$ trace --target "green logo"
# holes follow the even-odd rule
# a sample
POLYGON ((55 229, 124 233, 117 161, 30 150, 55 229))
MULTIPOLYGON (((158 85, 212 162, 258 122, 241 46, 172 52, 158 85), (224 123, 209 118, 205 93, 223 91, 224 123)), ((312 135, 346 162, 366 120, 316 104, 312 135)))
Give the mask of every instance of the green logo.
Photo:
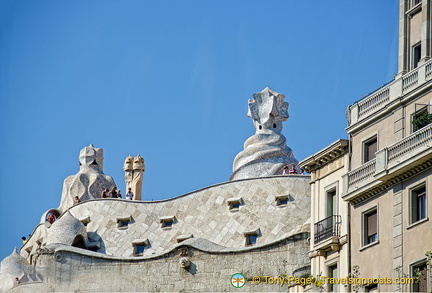
POLYGON ((233 287, 238 288, 240 288, 244 286, 246 282, 246 278, 242 274, 238 273, 232 275, 230 280, 233 287))

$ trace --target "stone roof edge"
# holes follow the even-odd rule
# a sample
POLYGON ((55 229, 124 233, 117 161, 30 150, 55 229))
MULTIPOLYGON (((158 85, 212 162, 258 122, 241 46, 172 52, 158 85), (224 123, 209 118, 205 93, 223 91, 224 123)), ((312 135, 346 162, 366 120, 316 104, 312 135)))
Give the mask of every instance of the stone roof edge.
POLYGON ((320 165, 319 164, 317 168, 317 163, 333 152, 338 151, 342 151, 334 157, 332 161, 338 158, 343 156, 347 151, 347 149, 344 150, 344 148, 348 147, 348 140, 346 139, 339 139, 330 145, 321 150, 314 154, 299 162, 300 167, 308 172, 313 171, 320 167, 320 165))
POLYGON ((299 177, 309 179, 311 175, 293 174, 288 175, 277 175, 262 177, 258 177, 242 179, 230 181, 219 183, 201 188, 184 194, 169 198, 160 200, 149 201, 137 200, 132 200, 113 198, 100 198, 87 200, 74 205, 70 207, 64 212, 63 212, 61 216, 68 210, 72 209, 73 207, 81 205, 89 202, 96 201, 119 201, 131 203, 140 203, 140 204, 144 203, 151 204, 156 203, 167 202, 173 200, 193 194, 204 190, 219 186, 236 182, 252 180, 261 179, 284 178, 299 177))
POLYGON ((309 233, 302 228, 301 231, 290 233, 276 240, 263 244, 239 248, 228 248, 214 243, 204 238, 191 238, 177 244, 171 248, 160 253, 149 256, 134 256, 128 257, 112 256, 99 253, 61 244, 50 244, 46 246, 47 249, 52 250, 52 253, 57 254, 60 252, 71 252, 82 255, 101 259, 112 260, 135 261, 156 259, 166 255, 174 251, 178 248, 187 246, 188 247, 194 248, 200 251, 209 253, 218 254, 241 253, 268 247, 297 236, 309 233))

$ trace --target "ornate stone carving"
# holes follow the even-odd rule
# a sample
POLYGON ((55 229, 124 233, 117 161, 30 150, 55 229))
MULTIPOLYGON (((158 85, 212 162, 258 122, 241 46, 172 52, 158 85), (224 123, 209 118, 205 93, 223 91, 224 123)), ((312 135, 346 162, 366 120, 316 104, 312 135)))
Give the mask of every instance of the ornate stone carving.
POLYGON ((332 244, 331 243, 330 249, 331 247, 331 250, 336 252, 340 250, 340 245, 336 243, 332 244))
POLYGON ((284 101, 285 96, 273 91, 268 87, 259 93, 255 93, 248 103, 249 107, 248 116, 252 118, 256 130, 256 134, 247 139, 244 145, 244 150, 237 155, 234 161, 232 174, 230 180, 268 176, 282 174, 283 167, 294 165, 297 172, 299 173, 298 161, 294 158, 292 151, 286 144, 286 138, 281 134, 283 121, 287 120, 288 116, 288 103, 284 101))
POLYGON ((181 247, 178 249, 180 253, 180 256, 188 256, 189 254, 189 248, 185 246, 184 246, 182 247, 181 247))
POLYGON ((82 148, 79 155, 80 169, 77 174, 67 177, 64 181, 61 200, 59 210, 62 212, 74 205, 74 200, 76 195, 82 201, 99 198, 104 189, 111 189, 115 184, 113 178, 103 173, 103 150, 100 148, 96 148, 92 145, 82 148))
POLYGON ((185 269, 189 268, 191 264, 190 260, 186 257, 181 257, 179 261, 179 263, 180 267, 185 269))

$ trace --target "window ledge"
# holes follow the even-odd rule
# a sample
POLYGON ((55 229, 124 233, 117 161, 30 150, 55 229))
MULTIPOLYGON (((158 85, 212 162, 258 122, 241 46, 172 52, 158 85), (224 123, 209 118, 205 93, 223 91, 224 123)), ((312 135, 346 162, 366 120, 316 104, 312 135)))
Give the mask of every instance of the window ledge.
POLYGON ((418 3, 408 10, 406 11, 406 15, 411 16, 412 16, 421 10, 422 6, 422 2, 420 2, 418 3))
POLYGON ((429 221, 429 218, 427 217, 425 218, 415 222, 408 225, 406 229, 410 229, 422 223, 429 221))
POLYGON ((360 247, 359 251, 361 251, 365 250, 370 247, 374 246, 380 243, 380 242, 378 239, 377 241, 370 243, 361 247, 360 247))

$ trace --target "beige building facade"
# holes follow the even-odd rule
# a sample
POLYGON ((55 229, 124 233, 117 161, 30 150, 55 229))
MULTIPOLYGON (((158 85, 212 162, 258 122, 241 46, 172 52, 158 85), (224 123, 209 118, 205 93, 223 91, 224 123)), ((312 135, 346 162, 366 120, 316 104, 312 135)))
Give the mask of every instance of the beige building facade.
POLYGON ((300 162, 300 166, 311 173, 311 231, 310 254, 312 275, 342 278, 349 276, 376 279, 372 282, 368 281, 359 284, 334 286, 324 283, 324 290, 333 291, 428 292, 432 290, 430 257, 426 256, 432 249, 432 223, 428 220, 432 212, 432 204, 429 199, 432 181, 432 84, 431 35, 431 0, 401 0, 399 24, 399 67, 395 79, 359 101, 348 107, 348 140, 340 140, 300 162), (329 199, 336 193, 336 198, 333 205, 329 199), (325 236, 317 238, 324 231, 325 236), (397 279, 406 277, 413 279, 397 279))
MULTIPOLYGON (((340 139, 326 148, 300 162, 300 166, 305 170, 311 174, 311 230, 310 243, 311 275, 319 280, 321 277, 340 278, 348 276, 350 270, 349 265, 349 258, 348 239, 349 229, 348 204, 341 198, 342 184, 342 176, 347 173, 348 161, 348 140, 340 139)), ((341 285, 326 283, 320 288, 329 291, 346 291, 345 287, 341 285)))
POLYGON ((352 285, 336 287, 324 283, 324 289, 330 291, 377 291, 386 292, 395 291, 428 292, 432 291, 429 253, 432 249, 432 224, 429 220, 432 210, 432 204, 429 199, 432 181, 432 113, 432 81, 431 40, 431 1, 401 0, 399 26, 399 71, 394 80, 352 105, 348 106, 348 140, 341 140, 301 162, 300 166, 311 173, 312 199, 310 256, 312 274, 328 277, 349 277, 369 278, 375 280, 352 285), (329 197, 333 195, 333 185, 336 192, 337 211, 341 217, 330 221, 329 197), (332 149, 343 144, 348 145, 344 151, 332 155, 332 149), (331 226, 323 239, 316 239, 316 234, 331 226), (406 277, 412 279, 397 279, 406 277))
POLYGON ((350 233, 351 264, 358 266, 361 277, 373 278, 384 277, 394 278, 392 284, 371 284, 362 288, 366 291, 414 291, 429 292, 431 289, 428 260, 425 254, 432 249, 432 225, 429 219, 432 207, 429 198, 432 176, 432 152, 431 148, 432 134, 431 116, 432 92, 432 65, 430 61, 431 35, 430 23, 431 17, 431 1, 402 1, 400 5, 399 72, 394 81, 348 108, 349 122, 347 130, 351 146, 349 171, 343 178, 342 198, 350 203, 351 235, 350 233), (395 279, 406 276, 415 278, 416 284, 395 284, 395 279))

